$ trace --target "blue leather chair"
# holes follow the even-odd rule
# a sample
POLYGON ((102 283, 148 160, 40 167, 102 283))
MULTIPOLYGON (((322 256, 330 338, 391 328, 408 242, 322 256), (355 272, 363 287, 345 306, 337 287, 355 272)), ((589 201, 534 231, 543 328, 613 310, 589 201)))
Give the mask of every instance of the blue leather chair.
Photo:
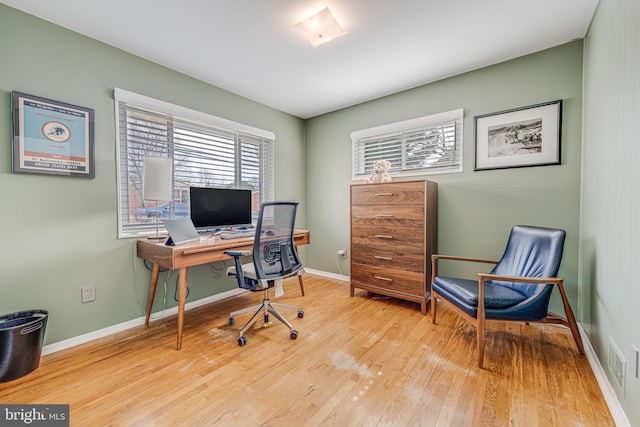
POLYGON ((514 321, 554 323, 569 326, 580 355, 584 353, 584 348, 574 315, 567 299, 563 284, 563 279, 556 277, 561 262, 565 235, 565 230, 519 225, 512 228, 505 252, 499 261, 474 258, 432 254, 431 316, 432 324, 436 322, 437 299, 444 303, 477 327, 477 339, 478 367, 483 368, 485 319, 494 319, 514 321), (489 274, 478 273, 477 280, 464 279, 441 276, 437 274, 437 260, 449 260, 497 264, 489 274), (553 287, 557 284, 564 306, 566 319, 549 312, 548 307, 553 287))

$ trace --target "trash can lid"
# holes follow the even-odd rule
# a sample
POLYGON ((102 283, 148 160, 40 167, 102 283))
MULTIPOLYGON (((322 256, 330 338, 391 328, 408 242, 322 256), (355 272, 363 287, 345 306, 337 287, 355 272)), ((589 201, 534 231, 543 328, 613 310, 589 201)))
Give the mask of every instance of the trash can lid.
POLYGON ((48 316, 48 311, 44 310, 29 310, 27 311, 17 312, 4 315, 0 317, 0 330, 4 330, 9 329, 20 326, 23 326, 30 323, 39 321, 48 316))

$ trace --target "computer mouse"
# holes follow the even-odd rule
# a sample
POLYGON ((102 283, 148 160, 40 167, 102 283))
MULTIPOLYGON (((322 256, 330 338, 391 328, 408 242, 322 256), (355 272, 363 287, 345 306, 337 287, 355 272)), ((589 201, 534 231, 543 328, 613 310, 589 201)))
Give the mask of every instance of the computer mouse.
POLYGON ((267 235, 271 236, 275 235, 275 232, 271 230, 268 230, 264 233, 267 235))

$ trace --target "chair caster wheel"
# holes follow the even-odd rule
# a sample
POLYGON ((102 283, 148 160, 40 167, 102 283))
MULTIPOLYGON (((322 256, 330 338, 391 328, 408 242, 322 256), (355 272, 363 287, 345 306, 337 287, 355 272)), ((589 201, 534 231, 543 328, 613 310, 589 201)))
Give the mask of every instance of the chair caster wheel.
POLYGON ((228 320, 228 325, 234 325, 234 318, 232 317, 231 316, 228 320))
POLYGON ((240 346, 244 346, 246 343, 247 342, 246 337, 243 336, 238 338, 238 345, 240 346))
POLYGON ((268 323, 269 321, 269 316, 265 314, 264 317, 264 323, 268 323))
POLYGON ((291 330, 290 334, 290 338, 293 340, 295 340, 298 336, 298 332, 295 330, 291 330))
POLYGON ((303 318, 304 316, 304 311, 300 310, 299 309, 297 316, 299 318, 303 318))

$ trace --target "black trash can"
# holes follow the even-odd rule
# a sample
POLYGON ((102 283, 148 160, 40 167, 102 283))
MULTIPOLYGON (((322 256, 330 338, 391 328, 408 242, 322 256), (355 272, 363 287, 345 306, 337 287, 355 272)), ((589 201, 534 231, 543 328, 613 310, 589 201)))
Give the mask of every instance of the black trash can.
POLYGON ((7 382, 21 377, 33 371, 39 366, 48 315, 48 310, 29 310, 0 316, 0 382, 7 382))

